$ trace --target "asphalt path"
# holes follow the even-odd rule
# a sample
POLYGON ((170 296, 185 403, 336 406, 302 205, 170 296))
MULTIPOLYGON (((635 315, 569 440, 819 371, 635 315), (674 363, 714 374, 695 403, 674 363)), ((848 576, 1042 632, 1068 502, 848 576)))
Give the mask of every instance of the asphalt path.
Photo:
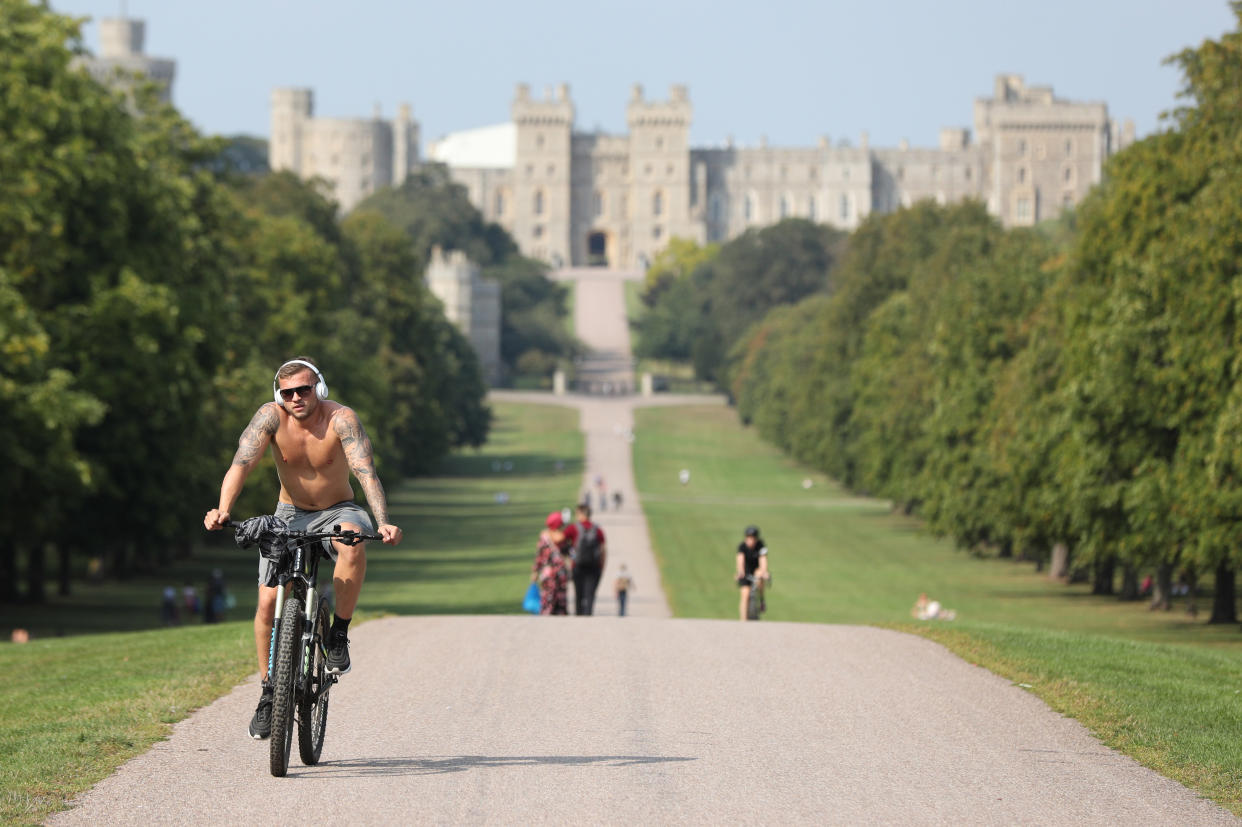
MULTIPOLYGON (((258 696, 257 675, 177 725, 172 735, 85 794, 49 824, 258 824, 329 821, 353 824, 713 824, 744 821, 765 824, 1237 824, 1240 820, 1181 786, 1104 747, 1080 725, 1055 713, 1031 694, 919 637, 866 627, 670 619, 633 482, 628 436, 634 405, 685 403, 687 399, 500 394, 496 397, 578 407, 586 440, 585 491, 598 473, 624 494, 623 508, 597 514, 609 538, 609 563, 595 617, 403 617, 370 621, 351 630, 353 670, 334 688, 322 762, 305 768, 294 753, 288 778, 268 774, 268 744, 251 740, 245 730, 258 696), (618 618, 607 582, 622 561, 637 580, 629 617, 618 618)), ((579 319, 603 332, 593 375, 621 384, 629 343, 615 340, 620 280, 592 273, 578 292, 579 319)))
POLYGON ((1038 698, 920 638, 876 628, 651 618, 554 618, 530 617, 396 617, 362 624, 353 635, 354 670, 334 689, 322 763, 303 768, 295 754, 288 778, 268 775, 267 743, 249 740, 244 731, 258 693, 253 680, 177 725, 171 738, 122 767, 50 824, 253 824, 331 821, 353 824, 1040 824, 1235 824, 1235 818, 1181 786, 1100 745, 1079 725, 1050 711, 1038 698))

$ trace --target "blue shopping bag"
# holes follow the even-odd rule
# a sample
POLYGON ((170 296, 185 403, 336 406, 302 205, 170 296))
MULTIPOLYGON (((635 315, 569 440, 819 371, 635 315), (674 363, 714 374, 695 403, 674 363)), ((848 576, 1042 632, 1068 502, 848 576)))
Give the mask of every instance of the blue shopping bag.
POLYGON ((534 614, 539 614, 541 610, 541 598, 539 586, 533 581, 528 588, 523 603, 523 609, 528 612, 534 614))

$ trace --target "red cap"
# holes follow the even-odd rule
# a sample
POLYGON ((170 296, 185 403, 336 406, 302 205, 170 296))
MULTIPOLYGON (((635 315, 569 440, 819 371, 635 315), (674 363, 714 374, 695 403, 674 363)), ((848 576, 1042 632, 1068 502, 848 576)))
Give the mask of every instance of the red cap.
POLYGON ((549 514, 545 522, 546 527, 554 530, 562 528, 564 524, 562 516, 559 511, 555 511, 549 514))

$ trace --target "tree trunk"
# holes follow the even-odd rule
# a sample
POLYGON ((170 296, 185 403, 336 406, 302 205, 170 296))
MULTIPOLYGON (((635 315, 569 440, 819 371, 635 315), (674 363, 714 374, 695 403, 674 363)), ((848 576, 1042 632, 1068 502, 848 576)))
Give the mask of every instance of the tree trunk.
POLYGON ((1111 595, 1115 594, 1114 584, 1116 561, 1115 557, 1110 556, 1096 561, 1093 568, 1093 578, 1092 595, 1111 595))
POLYGON ((29 603, 40 604, 46 603, 46 545, 36 541, 28 549, 27 561, 25 601, 29 603))
POLYGON ((1140 594, 1138 573, 1134 566, 1127 564, 1123 566, 1123 572, 1122 585, 1119 599, 1123 601, 1136 601, 1140 599, 1140 594))
POLYGON ((1051 562, 1048 575, 1050 579, 1059 579, 1066 578, 1068 574, 1069 562, 1069 552, 1067 544, 1059 542, 1053 545, 1051 555, 1051 562))
POLYGON ((1157 568, 1150 607, 1153 610, 1170 610, 1172 603, 1172 587, 1173 565, 1166 563, 1162 563, 1157 568))
POLYGON ((1233 623, 1237 622, 1236 600, 1236 584, 1235 569, 1227 562, 1223 561, 1216 567, 1212 614, 1209 620, 1211 624, 1233 623))
POLYGON ((14 545, 6 545, 0 544, 0 602, 11 604, 17 603, 20 596, 18 592, 17 560, 18 548, 14 545))
POLYGON ((70 545, 63 543, 55 548, 61 563, 57 567, 56 571, 58 584, 60 584, 60 588, 56 592, 62 597, 66 597, 70 596, 70 578, 73 574, 72 570, 73 556, 70 552, 70 545))

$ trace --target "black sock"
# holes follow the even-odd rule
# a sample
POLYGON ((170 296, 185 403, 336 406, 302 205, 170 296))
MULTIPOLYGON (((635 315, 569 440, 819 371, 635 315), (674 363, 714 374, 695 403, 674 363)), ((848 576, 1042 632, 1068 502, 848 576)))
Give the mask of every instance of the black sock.
POLYGON ((339 632, 343 633, 347 633, 348 627, 352 618, 342 618, 335 614, 334 614, 332 626, 332 632, 335 633, 339 632))

